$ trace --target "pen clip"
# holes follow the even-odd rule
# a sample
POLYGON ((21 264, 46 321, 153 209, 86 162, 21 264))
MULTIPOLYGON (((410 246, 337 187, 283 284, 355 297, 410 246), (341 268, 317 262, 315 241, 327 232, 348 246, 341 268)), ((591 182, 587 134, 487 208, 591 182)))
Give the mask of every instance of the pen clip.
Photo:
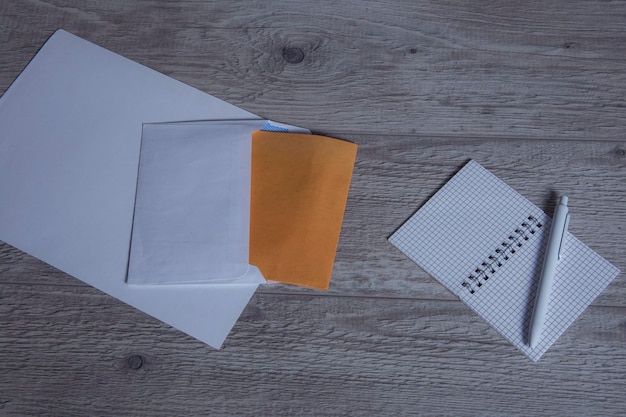
POLYGON ((570 215, 569 212, 566 216, 565 222, 564 224, 559 247, 558 256, 558 260, 561 260, 562 253, 565 245, 566 237, 568 229, 570 219, 570 215))

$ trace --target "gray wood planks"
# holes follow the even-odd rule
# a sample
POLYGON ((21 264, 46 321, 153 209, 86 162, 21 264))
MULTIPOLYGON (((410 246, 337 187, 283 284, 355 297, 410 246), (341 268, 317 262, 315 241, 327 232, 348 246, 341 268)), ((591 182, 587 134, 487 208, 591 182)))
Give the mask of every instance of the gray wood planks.
POLYGON ((0 344, 4 405, 7 415, 44 414, 140 414, 144 415, 217 414, 361 415, 468 414, 549 415, 573 413, 582 415, 618 413, 623 405, 623 371, 626 361, 623 352, 623 332, 617 330, 623 318, 623 307, 591 307, 536 365, 495 334, 493 330, 458 302, 402 300, 383 298, 256 294, 221 351, 216 351, 91 288, 77 287, 2 285, 5 302, 0 313, 4 343, 0 344))
POLYGON ((571 232, 621 269, 625 271, 626 167, 626 3, 593 1, 503 2, 415 1, 319 2, 123 1, 99 2, 7 0, 0 3, 0 92, 4 92, 50 34, 60 27, 265 117, 357 142, 360 147, 331 286, 329 293, 279 285, 265 286, 255 295, 220 352, 216 351, 7 245, 0 243, 0 415, 414 415, 619 415, 625 407, 626 331, 624 324, 626 282, 622 274, 536 364, 532 364, 436 282, 387 243, 386 238, 468 160, 474 158, 544 210, 552 211, 554 192, 569 192, 572 208, 571 232))

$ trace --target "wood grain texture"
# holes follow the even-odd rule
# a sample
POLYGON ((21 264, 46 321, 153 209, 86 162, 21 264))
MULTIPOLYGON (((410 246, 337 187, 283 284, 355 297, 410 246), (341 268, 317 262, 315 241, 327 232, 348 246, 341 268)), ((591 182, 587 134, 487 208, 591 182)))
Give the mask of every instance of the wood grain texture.
POLYGON ((149 0, 124 1, 3 0, 0 4, 0 92, 4 92, 53 31, 62 28, 260 115, 359 143, 359 151, 329 292, 268 284, 258 290, 221 350, 216 351, 4 243, 0 243, 0 415, 469 415, 621 415, 626 407, 626 281, 621 274, 543 357, 534 365, 435 281, 391 246, 385 239, 470 159, 475 159, 548 213, 553 210, 556 192, 570 194, 573 233, 623 271, 626 267, 626 3, 597 1, 485 2, 384 0, 356 2, 149 0))
POLYGON ((397 300, 361 297, 348 301, 343 297, 309 295, 285 297, 280 295, 256 294, 221 351, 215 351, 93 289, 65 288, 43 285, 24 286, 3 285, 5 300, 0 315, 5 343, 0 346, 1 357, 12 359, 0 362, 3 377, 11 381, 3 389, 5 415, 64 415, 69 410, 88 410, 89 414, 198 415, 213 414, 266 415, 398 415, 431 414, 442 415, 469 414, 558 415, 574 410, 581 415, 620 413, 623 402, 624 336, 622 307, 591 307, 538 364, 531 363, 459 302, 397 300), (9 325, 17 314, 22 318, 20 327, 9 325))
POLYGON ((5 0, 0 10, 3 41, 2 85, 7 86, 46 38, 60 26, 90 40, 258 114, 334 134, 361 133, 364 125, 370 133, 410 133, 577 138, 623 139, 622 120, 626 106, 626 73, 622 70, 626 60, 626 4, 619 2, 585 1, 483 2, 479 5, 461 2, 368 1, 340 6, 335 2, 249 1, 230 4, 214 1, 161 2, 157 1, 61 1, 5 0), (299 48, 305 56, 299 64, 291 64, 281 57, 284 47, 299 48))

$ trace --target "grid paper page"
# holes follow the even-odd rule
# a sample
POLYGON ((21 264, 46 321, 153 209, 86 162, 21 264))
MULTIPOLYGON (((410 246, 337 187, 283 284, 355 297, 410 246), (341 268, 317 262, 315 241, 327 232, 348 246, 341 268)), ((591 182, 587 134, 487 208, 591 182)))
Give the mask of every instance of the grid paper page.
POLYGON ((558 264, 547 317, 540 343, 532 350, 528 345, 528 329, 549 232, 551 220, 543 211, 474 161, 470 161, 421 208, 388 239, 391 243, 446 287, 533 361, 538 360, 543 354, 618 274, 619 270, 569 233, 561 260, 558 264))

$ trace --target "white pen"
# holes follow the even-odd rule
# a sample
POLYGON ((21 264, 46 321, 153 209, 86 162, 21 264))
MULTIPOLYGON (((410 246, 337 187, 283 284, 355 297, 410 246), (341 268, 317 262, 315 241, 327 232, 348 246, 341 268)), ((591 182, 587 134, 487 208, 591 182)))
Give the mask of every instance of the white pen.
POLYGON ((531 348, 536 348, 542 333, 546 317, 547 309, 549 302, 556 268, 561 256, 569 223, 568 196, 561 196, 558 204, 555 209, 548 242, 546 250, 535 301, 529 332, 529 343, 531 348))

